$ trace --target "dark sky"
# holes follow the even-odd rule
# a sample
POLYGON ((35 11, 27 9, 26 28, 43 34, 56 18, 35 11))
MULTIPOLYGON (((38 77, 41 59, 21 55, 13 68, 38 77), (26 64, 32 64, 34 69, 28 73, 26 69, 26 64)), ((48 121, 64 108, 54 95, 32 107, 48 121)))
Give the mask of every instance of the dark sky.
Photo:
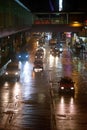
POLYGON ((74 1, 75 0, 63 0, 63 7, 64 11, 74 11, 78 10, 78 2, 79 4, 78 0, 74 1))
POLYGON ((32 12, 47 12, 51 11, 51 9, 49 5, 49 0, 19 0, 26 5, 31 11, 32 12))
MULTIPOLYGON (((55 12, 58 10, 56 8, 56 4, 55 3, 59 0, 20 0, 21 2, 31 10, 31 12, 55 12)), ((64 2, 64 11, 87 11, 87 0, 63 0, 64 2)))

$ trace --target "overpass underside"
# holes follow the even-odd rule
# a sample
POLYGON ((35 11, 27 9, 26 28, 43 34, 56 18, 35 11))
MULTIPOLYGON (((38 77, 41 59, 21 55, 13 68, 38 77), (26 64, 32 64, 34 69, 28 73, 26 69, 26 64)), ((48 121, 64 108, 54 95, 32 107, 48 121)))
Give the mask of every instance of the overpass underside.
POLYGON ((32 27, 31 32, 77 32, 81 31, 81 27, 74 27, 67 24, 33 24, 32 27))

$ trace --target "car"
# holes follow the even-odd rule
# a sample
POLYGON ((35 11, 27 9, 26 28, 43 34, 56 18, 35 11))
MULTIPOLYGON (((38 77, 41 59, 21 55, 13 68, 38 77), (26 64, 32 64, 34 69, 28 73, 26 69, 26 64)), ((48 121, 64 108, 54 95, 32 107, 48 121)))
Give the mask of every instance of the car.
POLYGON ((63 77, 62 77, 58 83, 58 87, 59 85, 58 90, 59 94, 74 94, 75 92, 75 88, 74 83, 75 83, 72 79, 71 77, 65 76, 63 77))
POLYGON ((44 48, 43 47, 39 47, 38 49, 37 47, 37 51, 43 54, 44 54, 44 48))
POLYGON ((5 79, 7 80, 16 79, 18 81, 20 79, 20 75, 18 70, 16 70, 13 68, 8 68, 10 69, 6 69, 4 76, 5 79))
POLYGON ((16 59, 19 61, 28 61, 29 59, 29 53, 26 51, 20 51, 22 52, 18 52, 16 55, 16 59))
POLYGON ((60 54, 61 53, 63 52, 63 48, 61 46, 59 49, 60 54))
POLYGON ((44 55, 45 49, 42 47, 40 47, 36 49, 36 53, 37 53, 44 57, 44 55))
POLYGON ((58 48, 60 55, 63 51, 63 44, 61 43, 57 43, 55 47, 58 48))
POLYGON ((39 60, 43 60, 43 54, 41 52, 37 51, 36 51, 35 55, 35 59, 39 60))
POLYGON ((18 82, 20 78, 20 70, 19 66, 17 62, 10 62, 7 66, 3 75, 4 80, 15 80, 15 78, 18 82))
POLYGON ((50 54, 53 56, 59 56, 59 52, 58 48, 54 47, 56 48, 51 48, 50 50, 50 54))
POLYGON ((49 45, 51 46, 55 46, 57 42, 57 39, 55 38, 53 38, 49 40, 49 45))
POLYGON ((61 43, 59 46, 59 52, 62 53, 63 51, 63 45, 61 43))
POLYGON ((33 70, 35 72, 42 72, 43 70, 43 61, 39 60, 35 60, 37 61, 34 61, 34 65, 33 70))
POLYGON ((20 69, 19 62, 17 61, 11 61, 7 64, 6 68, 9 68, 7 69, 11 68, 20 69))

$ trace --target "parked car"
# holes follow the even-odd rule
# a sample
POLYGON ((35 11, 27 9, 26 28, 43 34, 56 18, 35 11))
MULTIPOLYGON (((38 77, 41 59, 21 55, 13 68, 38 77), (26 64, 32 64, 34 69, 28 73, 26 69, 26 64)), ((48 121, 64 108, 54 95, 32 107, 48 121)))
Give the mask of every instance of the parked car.
POLYGON ((65 76, 66 77, 62 77, 58 83, 59 86, 58 90, 59 94, 74 94, 75 93, 75 89, 74 84, 75 83, 72 79, 72 78, 65 76))

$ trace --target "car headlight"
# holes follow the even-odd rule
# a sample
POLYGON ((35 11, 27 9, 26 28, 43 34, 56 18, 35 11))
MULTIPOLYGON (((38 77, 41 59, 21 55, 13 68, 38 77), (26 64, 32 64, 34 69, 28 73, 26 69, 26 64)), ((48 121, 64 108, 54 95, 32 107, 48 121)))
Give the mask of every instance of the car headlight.
POLYGON ((21 58, 21 55, 19 55, 19 58, 21 58))
POLYGON ((64 49, 60 48, 60 52, 61 51, 64 49))
POLYGON ((26 58, 28 58, 28 55, 26 55, 26 58))
POLYGON ((71 90, 75 89, 73 88, 75 87, 71 87, 71 90))
POLYGON ((15 75, 18 75, 18 72, 16 72, 15 75))
POLYGON ((61 87, 62 91, 64 88, 65 87, 61 87))
POLYGON ((6 72, 5 75, 8 75, 8 72, 6 72))

